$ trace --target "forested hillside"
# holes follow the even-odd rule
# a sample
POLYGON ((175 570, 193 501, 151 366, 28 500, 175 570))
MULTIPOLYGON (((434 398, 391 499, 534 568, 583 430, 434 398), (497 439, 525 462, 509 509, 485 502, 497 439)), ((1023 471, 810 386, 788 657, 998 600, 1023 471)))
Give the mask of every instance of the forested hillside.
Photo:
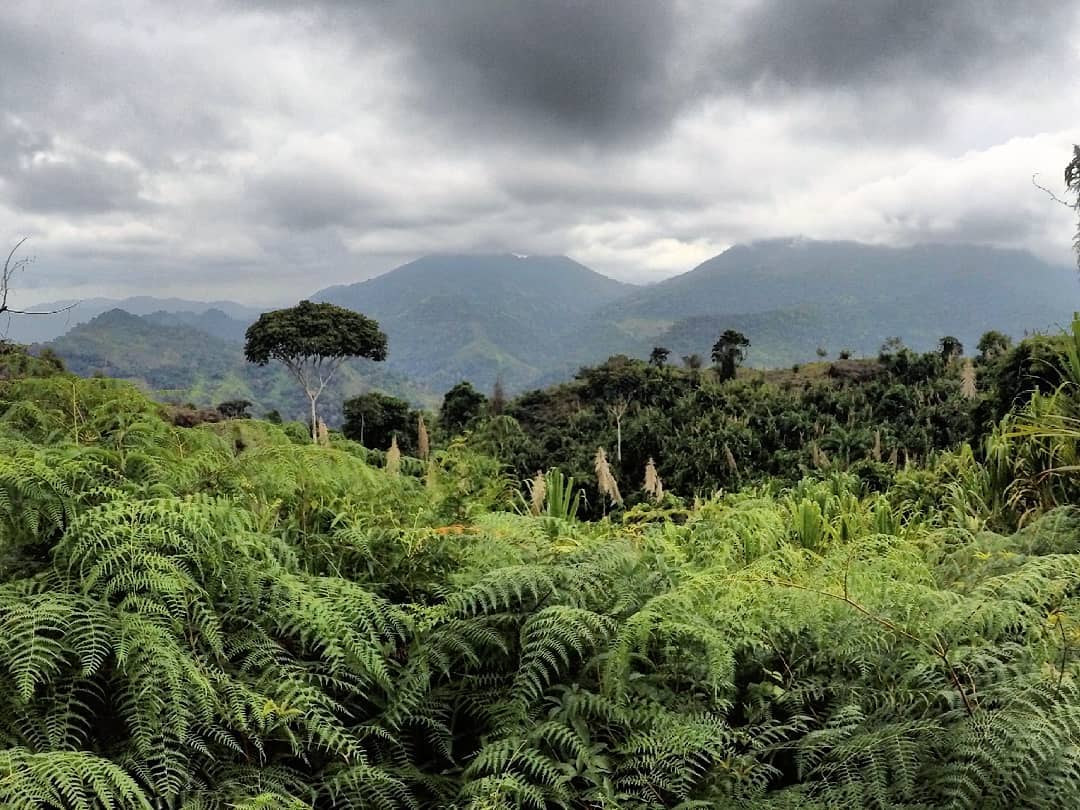
POLYGON ((667 346, 679 356, 707 352, 719 332, 732 327, 752 337, 749 364, 769 368, 814 360, 820 347, 833 357, 842 351, 873 357, 884 338, 895 334, 919 352, 931 349, 942 334, 953 334, 972 347, 982 333, 995 329, 1017 338, 1032 330, 1056 330, 1068 323, 1080 292, 1080 285, 1071 269, 1050 265, 1025 252, 964 245, 925 245, 901 249, 855 243, 787 239, 736 246, 688 272, 645 288, 619 284, 562 257, 430 256, 363 283, 320 291, 315 297, 371 314, 384 325, 394 347, 388 364, 408 376, 443 391, 463 379, 488 392, 498 376, 511 391, 565 380, 583 365, 592 365, 616 353, 645 359, 653 345, 667 346))
MULTIPOLYGON (((897 335, 919 352, 931 349, 942 334, 951 334, 972 347, 983 332, 995 329, 1017 338, 1030 331, 1055 331, 1067 325, 1080 295, 1080 284, 1071 268, 1049 265, 1028 253, 967 245, 921 245, 903 249, 854 243, 787 239, 736 246, 684 274, 637 291, 599 311, 593 320, 608 325, 597 331, 608 350, 645 358, 651 345, 664 345, 679 354, 705 353, 717 334, 730 327, 753 337, 749 364, 769 368, 814 360, 818 346, 834 357, 842 350, 872 357, 886 336, 897 335)), ((596 360, 574 354, 584 364, 596 360)))
POLYGON ((369 314, 380 322, 394 348, 387 362, 391 367, 438 390, 446 390, 464 378, 488 391, 500 376, 504 384, 516 390, 538 379, 565 350, 567 333, 578 328, 594 310, 632 291, 633 287, 603 276, 563 256, 528 256, 508 255, 428 256, 360 284, 328 288, 315 294, 313 300, 326 301, 369 314))
MULTIPOLYGON (((75 373, 85 376, 99 375, 131 381, 162 399, 205 407, 232 400, 248 400, 257 415, 276 409, 287 419, 304 418, 309 405, 301 392, 281 367, 259 367, 246 362, 243 355, 243 332, 247 324, 212 311, 198 316, 159 312, 140 317, 120 310, 111 310, 46 345, 75 373)), ((337 425, 344 399, 371 390, 385 391, 419 405, 434 403, 433 393, 370 361, 355 360, 345 365, 325 394, 326 419, 337 425)))
MULTIPOLYGON (((1080 663, 1076 651, 1080 556, 1077 463, 1080 321, 1068 338, 1012 350, 994 378, 1009 411, 978 443, 909 458, 880 481, 855 468, 855 445, 827 450, 844 463, 804 471, 797 460, 760 483, 714 490, 708 465, 699 486, 663 486, 658 479, 694 459, 666 457, 645 480, 649 495, 589 523, 577 486, 594 487, 591 472, 575 483, 556 468, 521 484, 481 450, 480 432, 439 441, 428 460, 373 453, 335 435, 313 444, 305 432, 245 418, 183 429, 127 382, 72 377, 9 346, 0 359, 0 656, 0 804, 16 810, 170 808, 192 810, 578 807, 1037 808, 1069 806, 1080 787, 1080 663)), ((672 371, 611 362, 583 375, 577 395, 644 373, 658 390, 683 387, 724 431, 762 433, 743 420, 779 418, 784 407, 813 435, 811 400, 835 430, 867 430, 875 399, 908 389, 918 405, 913 421, 896 415, 886 447, 913 445, 925 428, 940 444, 963 440, 974 424, 953 396, 954 374, 944 359, 923 388, 902 377, 927 357, 881 360, 865 394, 747 379, 698 388, 672 371)), ((704 438, 681 445, 680 454, 710 459, 715 450, 704 438)), ((624 451, 637 453, 646 435, 623 435, 624 451)), ((639 483, 615 467, 626 492, 639 483)))

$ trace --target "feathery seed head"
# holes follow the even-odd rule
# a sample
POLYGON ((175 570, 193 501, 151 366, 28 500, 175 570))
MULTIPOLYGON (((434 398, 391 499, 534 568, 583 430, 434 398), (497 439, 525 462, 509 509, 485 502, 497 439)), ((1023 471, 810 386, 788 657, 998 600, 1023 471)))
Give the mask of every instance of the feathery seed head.
POLYGON ((663 485, 655 466, 653 459, 649 457, 645 470, 644 491, 651 496, 653 500, 658 502, 662 499, 663 493, 663 485))
POLYGON ((594 469, 597 477, 599 493, 609 498, 612 504, 621 504, 623 500, 618 488, 617 482, 611 472, 603 447, 599 447, 594 459, 594 469))
POLYGON ((386 457, 385 468, 387 473, 395 476, 399 474, 401 469, 401 452, 398 446, 396 436, 396 434, 392 439, 391 445, 387 452, 386 457))
POLYGON ((969 357, 965 362, 961 372, 961 395, 968 399, 975 399, 978 395, 976 372, 972 361, 969 357))
POLYGON ((543 512, 547 493, 547 488, 546 477, 542 471, 538 471, 532 480, 530 485, 531 505, 531 511, 533 515, 539 515, 543 512))

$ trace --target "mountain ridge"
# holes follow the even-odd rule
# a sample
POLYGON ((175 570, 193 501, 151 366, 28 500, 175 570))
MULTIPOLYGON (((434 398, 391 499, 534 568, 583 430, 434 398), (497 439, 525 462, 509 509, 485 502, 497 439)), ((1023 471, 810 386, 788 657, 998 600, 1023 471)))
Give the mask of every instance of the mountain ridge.
MULTIPOLYGON (((950 271, 957 280, 962 269, 969 279, 977 280, 975 262, 986 262, 997 281, 1008 281, 1007 271, 1018 266, 1043 275, 1045 281, 1058 284, 1067 279, 1075 296, 1080 298, 1080 289, 1074 269, 1042 261, 1028 251, 958 243, 926 243, 910 246, 884 246, 845 240, 814 240, 795 238, 763 240, 736 245, 682 273, 635 292, 619 303, 624 312, 647 311, 681 318, 706 313, 701 309, 707 305, 718 314, 739 314, 790 308, 803 304, 829 302, 844 292, 865 292, 869 284, 879 284, 871 300, 882 301, 892 300, 898 292, 906 296, 930 294, 950 271), (735 291, 727 290, 725 297, 701 294, 707 287, 734 283, 735 291), (903 273, 903 287, 896 285, 898 271, 903 273), (839 291, 834 285, 839 281, 846 286, 839 291), (798 282, 797 291, 787 286, 798 282)), ((1010 288, 1027 286, 1012 284, 1010 288)))
POLYGON ((676 352, 698 353, 706 358, 717 335, 728 327, 744 332, 752 343, 747 363, 775 367, 813 360, 819 346, 834 354, 845 349, 858 354, 874 354, 887 336, 899 336, 915 349, 929 350, 943 334, 953 334, 972 347, 982 333, 992 328, 1017 337, 1030 330, 1052 330, 1070 321, 1072 311, 1080 306, 1080 281, 1074 269, 1047 263, 1028 252, 958 244, 930 244, 907 247, 886 247, 854 242, 777 239, 735 246, 681 275, 636 292, 599 310, 593 321, 603 326, 609 351, 621 345, 624 353, 645 357, 652 346, 664 345, 676 352))
MULTIPOLYGON (((356 309, 377 320, 389 336, 389 358, 380 367, 390 386, 420 400, 443 392, 464 379, 487 391, 499 380, 510 393, 568 378, 581 366, 595 364, 616 353, 644 357, 658 344, 673 350, 672 363, 685 354, 707 355, 716 336, 729 327, 744 332, 751 341, 747 364, 777 368, 815 359, 819 346, 832 356, 843 350, 872 356, 887 336, 899 336, 914 349, 929 350, 943 334, 954 334, 971 349, 984 330, 997 329, 1018 338, 1027 330, 1052 330, 1068 322, 1074 309, 1080 309, 1080 283, 1073 269, 1045 263, 1025 251, 943 244, 895 248, 853 242, 775 239, 734 246, 683 274, 649 286, 634 286, 608 278, 567 257, 502 254, 437 254, 421 258, 372 279, 324 288, 309 296, 356 309)), ((237 319, 213 303, 141 296, 130 298, 142 309, 143 326, 186 327, 226 343, 229 357, 240 357, 245 328, 261 310, 230 302, 237 319), (186 307, 179 311, 162 310, 160 303, 186 307)), ((98 341, 99 358, 81 355, 87 367, 108 367, 136 356, 117 339, 98 341)), ((212 340, 185 359, 216 367, 213 358, 205 357, 212 340)), ((154 369, 160 358, 146 356, 127 371, 137 377, 141 362, 154 369)), ((200 378, 196 368, 185 379, 200 378)))
POLYGON ((527 386, 546 370, 545 357, 560 350, 560 337, 571 332, 598 307, 616 300, 636 288, 598 273, 565 256, 524 256, 517 254, 434 254, 410 262, 382 275, 351 285, 338 285, 315 292, 311 300, 326 301, 357 310, 377 320, 389 339, 388 365, 412 376, 422 378, 437 390, 444 390, 465 379, 482 388, 490 388, 498 378, 511 390, 527 386))
POLYGON ((48 315, 26 316, 9 320, 7 338, 15 342, 27 344, 42 343, 60 337, 79 325, 90 321, 109 310, 118 309, 139 316, 151 314, 158 311, 173 312, 188 312, 197 315, 216 309, 232 319, 254 321, 263 310, 230 300, 200 301, 171 297, 164 298, 144 295, 123 298, 100 297, 85 299, 70 299, 39 303, 30 307, 36 311, 50 311, 73 306, 64 311, 48 315))

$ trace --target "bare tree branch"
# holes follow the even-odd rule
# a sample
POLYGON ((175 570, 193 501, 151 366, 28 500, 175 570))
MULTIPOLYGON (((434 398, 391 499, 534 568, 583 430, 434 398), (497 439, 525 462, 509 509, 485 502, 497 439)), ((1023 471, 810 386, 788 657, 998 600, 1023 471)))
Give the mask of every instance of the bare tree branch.
POLYGON ((14 309, 4 306, 0 306, 0 313, 5 313, 21 315, 49 315, 58 314, 70 311, 79 305, 80 302, 75 302, 66 306, 52 310, 22 310, 14 309))
POLYGON ((1058 197, 1053 191, 1037 182, 1038 172, 1032 175, 1031 181, 1033 186, 1047 194, 1053 201, 1070 209, 1074 209, 1076 206, 1069 202, 1058 197))
POLYGON ((51 315, 70 311, 80 303, 76 302, 66 306, 51 310, 43 310, 39 311, 14 309, 8 305, 8 297, 10 292, 11 282, 16 273, 24 269, 34 260, 30 257, 14 259, 16 253, 29 237, 22 237, 12 248, 6 258, 0 276, 0 314, 4 313, 22 315, 51 315))

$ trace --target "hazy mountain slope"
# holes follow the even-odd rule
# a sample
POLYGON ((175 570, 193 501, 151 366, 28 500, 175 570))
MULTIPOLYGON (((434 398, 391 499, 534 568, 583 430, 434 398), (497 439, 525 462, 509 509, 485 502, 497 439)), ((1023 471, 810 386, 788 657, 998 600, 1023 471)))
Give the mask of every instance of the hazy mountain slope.
POLYGON ((157 312, 202 314, 214 309, 229 318, 248 323, 256 319, 262 310, 231 301, 204 302, 175 298, 158 298, 150 296, 137 296, 123 299, 99 298, 46 302, 26 307, 36 311, 51 311, 75 304, 72 309, 52 315, 40 316, 16 316, 0 321, 0 330, 6 333, 7 338, 17 343, 29 344, 46 342, 64 334, 77 325, 88 322, 105 312, 116 309, 135 315, 146 315, 157 312))
MULTIPOLYGON (((280 365, 272 364, 261 368, 245 362, 241 344, 209 334, 187 325, 155 322, 153 316, 139 317, 121 310, 111 310, 46 344, 59 354, 71 371, 87 377, 96 373, 132 381, 167 399, 205 405, 238 398, 251 400, 257 413, 276 408, 287 417, 304 419, 307 407, 303 393, 280 365)), ((320 400, 320 412, 330 425, 340 422, 342 400, 373 388, 402 397, 415 403, 430 406, 437 404, 431 394, 375 362, 353 361, 345 365, 320 400)))
POLYGON ((187 326, 235 344, 243 344, 246 330, 254 318, 237 319, 229 316, 220 309, 209 309, 203 312, 183 311, 157 311, 141 316, 148 321, 165 326, 187 326))
POLYGON ((440 391, 465 378, 482 388, 489 388, 499 375, 510 389, 527 385, 551 368, 564 344, 561 337, 577 329, 595 310, 632 292, 636 287, 612 280, 562 256, 520 256, 511 254, 464 256, 441 255, 424 257, 376 278, 356 284, 329 288, 312 295, 313 300, 328 301, 362 312, 377 319, 389 337, 388 365, 440 391))
POLYGON ((941 335, 954 334, 972 349, 980 334, 994 328, 1021 337, 1026 330, 1051 330, 1069 321, 1072 311, 1080 306, 1080 283, 1073 268, 1051 266, 1025 252, 964 245, 926 245, 901 249, 842 242, 777 240, 732 248, 683 275, 637 291, 602 310, 571 343, 569 358, 580 363, 616 349, 642 357, 655 345, 665 345, 676 355, 697 352, 706 357, 717 334, 730 327, 745 332, 753 344, 747 362, 760 365, 783 365, 813 359, 819 344, 833 355, 843 347, 861 354, 873 354, 887 336, 898 335, 914 348, 929 350, 941 335))
POLYGON ((969 245, 922 245, 906 248, 894 248, 850 242, 821 242, 790 238, 736 246, 681 275, 639 290, 603 312, 617 320, 678 320, 700 314, 739 314, 796 308, 814 304, 858 303, 868 305, 914 302, 919 306, 946 302, 953 307, 979 310, 998 322, 1038 316, 1046 306, 1065 301, 1069 307, 1080 301, 1080 285, 1072 268, 1051 266, 1027 252, 969 245))
POLYGON ((152 390, 187 388, 196 376, 208 379, 221 379, 234 368, 242 354, 237 346, 185 326, 157 325, 139 316, 114 308, 84 324, 78 325, 67 334, 48 344, 73 372, 88 376, 97 372, 106 376, 135 380, 152 390))

